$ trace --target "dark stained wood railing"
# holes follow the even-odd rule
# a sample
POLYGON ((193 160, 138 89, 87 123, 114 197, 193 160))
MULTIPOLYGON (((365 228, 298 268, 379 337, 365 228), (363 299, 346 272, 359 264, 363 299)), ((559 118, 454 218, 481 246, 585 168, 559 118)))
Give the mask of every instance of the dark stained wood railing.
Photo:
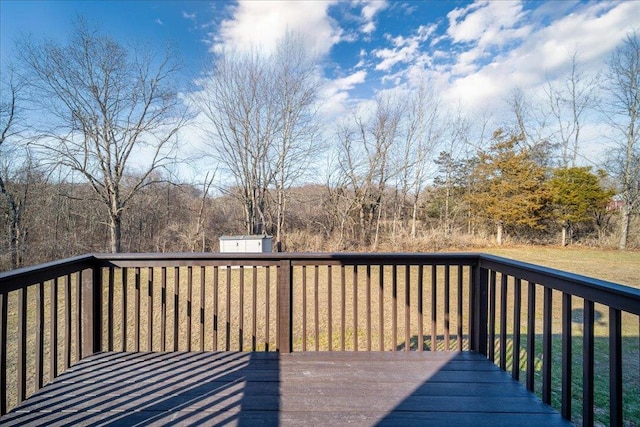
POLYGON ((610 425, 622 425, 626 411, 624 392, 638 392, 637 384, 628 384, 628 378, 638 378, 638 366, 628 366, 622 331, 639 331, 640 290, 586 277, 483 254, 280 254, 258 255, 182 254, 124 254, 88 255, 0 274, 0 411, 2 415, 81 358, 100 351, 209 351, 228 350, 251 351, 473 351, 483 354, 558 409, 565 418, 594 425, 595 390, 602 387, 596 362, 596 343, 600 350, 603 318, 607 320, 608 409, 610 425), (578 388, 582 390, 580 399, 572 398, 578 388))
MULTIPOLYGON (((540 313, 542 318, 541 378, 536 378, 535 364, 537 360, 536 322, 537 316, 528 315, 526 333, 526 387, 532 391, 541 391, 542 400, 559 409, 563 417, 570 419, 577 414, 583 425, 594 425, 596 379, 608 378, 608 382, 600 380, 599 390, 608 386, 609 410, 608 424, 623 426, 623 395, 624 377, 635 379, 626 383, 626 390, 637 403, 640 390, 638 382, 638 347, 640 304, 640 290, 578 275, 493 256, 480 255, 478 268, 489 271, 491 291, 489 297, 490 314, 488 352, 491 359, 499 348, 499 364, 503 370, 511 363, 513 377, 519 380, 520 353, 514 350, 512 359, 507 356, 508 295, 513 294, 513 348, 520 349, 521 313, 524 307, 530 313, 540 313), (604 365, 598 373, 594 364, 596 353, 595 329, 603 327, 596 322, 596 312, 601 323, 609 323, 603 338, 607 342, 599 347, 601 352, 604 347, 606 354, 599 354, 604 365), (622 320, 623 316, 630 335, 631 357, 623 364, 622 320), (499 340, 492 339, 495 333, 495 307, 499 295, 500 325, 499 340), (523 280, 527 282, 527 306, 523 304, 521 296, 523 280), (577 386, 582 390, 581 398, 572 398, 573 388, 577 386), (582 329, 581 337, 576 336, 572 323, 578 323, 582 329), (542 292, 542 313, 536 309, 536 300, 542 292), (495 283, 497 274, 501 278, 500 292, 496 293, 495 283), (576 358, 582 358, 581 369, 576 373, 576 358), (583 344, 578 349, 573 346, 577 338, 581 338, 583 344), (554 332, 554 322, 560 323, 558 337, 554 332), (577 412, 572 406, 577 403, 582 406, 577 412), (596 311, 596 304, 603 309, 604 313, 596 311), (536 379, 541 381, 540 387, 536 389, 536 379), (581 309, 573 309, 577 305, 581 305, 581 309), (556 295, 560 297, 556 304, 556 295)), ((629 408, 635 417, 640 416, 639 408, 629 408)))

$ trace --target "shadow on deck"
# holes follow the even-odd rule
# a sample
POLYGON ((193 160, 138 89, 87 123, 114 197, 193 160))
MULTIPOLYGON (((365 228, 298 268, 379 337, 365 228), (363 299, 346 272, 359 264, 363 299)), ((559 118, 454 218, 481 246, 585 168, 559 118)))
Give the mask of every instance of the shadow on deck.
POLYGON ((394 352, 244 353, 234 352, 114 353, 98 353, 81 361, 0 420, 3 425, 45 424, 70 425, 189 425, 197 424, 279 425, 396 425, 419 424, 462 426, 491 425, 570 425, 560 415, 483 356, 466 352, 394 352))

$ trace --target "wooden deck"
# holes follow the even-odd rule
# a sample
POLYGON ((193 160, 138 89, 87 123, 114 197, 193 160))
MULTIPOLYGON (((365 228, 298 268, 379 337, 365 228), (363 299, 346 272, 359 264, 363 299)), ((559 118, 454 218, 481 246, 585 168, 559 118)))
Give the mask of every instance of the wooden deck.
POLYGON ((473 353, 423 352, 383 352, 255 353, 221 352, 125 353, 98 353, 81 361, 1 419, 1 425, 191 425, 195 424, 276 425, 399 425, 418 424, 462 426, 569 425, 560 415, 484 357, 473 353))

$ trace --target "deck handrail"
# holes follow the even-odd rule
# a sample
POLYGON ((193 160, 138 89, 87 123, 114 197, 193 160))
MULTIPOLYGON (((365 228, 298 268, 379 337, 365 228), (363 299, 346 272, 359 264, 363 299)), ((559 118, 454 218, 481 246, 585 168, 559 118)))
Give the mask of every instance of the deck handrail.
POLYGON ((198 343, 200 349, 276 350, 282 352, 320 350, 470 350, 482 353, 518 380, 523 370, 528 390, 540 392, 543 401, 556 406, 567 420, 575 416, 572 405, 574 337, 571 324, 577 321, 582 325, 583 376, 581 417, 584 425, 594 425, 595 335, 598 313, 595 304, 607 306, 609 362, 609 424, 623 424, 622 324, 640 316, 640 289, 536 265, 480 253, 294 253, 248 254, 173 253, 165 254, 90 254, 8 272, 0 273, 0 416, 81 358, 100 351, 192 349, 198 343), (552 378, 553 357, 559 352, 554 340, 560 340, 560 402, 551 396, 558 379, 552 378), (542 350, 537 342, 536 313, 542 316, 542 350), (560 314, 562 327, 558 338, 553 333, 554 312, 560 314), (575 298, 583 300, 582 317, 576 320, 575 298), (561 294, 562 308, 554 308, 553 292, 561 294), (33 381, 28 383, 27 372, 35 368, 33 381), (544 303, 536 309, 536 299, 540 298, 544 303), (536 368, 540 363, 542 373, 539 379, 536 368))

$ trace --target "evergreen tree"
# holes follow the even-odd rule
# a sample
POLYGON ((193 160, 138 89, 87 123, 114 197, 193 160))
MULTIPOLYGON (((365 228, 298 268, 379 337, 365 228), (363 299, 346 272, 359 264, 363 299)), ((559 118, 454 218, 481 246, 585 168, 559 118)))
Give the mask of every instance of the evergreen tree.
POLYGON ((470 204, 480 218, 495 224, 498 244, 502 244, 504 229, 544 229, 544 220, 547 216, 549 194, 545 184, 545 169, 536 163, 532 151, 521 144, 523 136, 513 135, 506 135, 499 129, 493 136, 493 143, 487 151, 481 150, 478 154, 478 162, 474 170, 474 179, 477 191, 468 195, 470 204))

